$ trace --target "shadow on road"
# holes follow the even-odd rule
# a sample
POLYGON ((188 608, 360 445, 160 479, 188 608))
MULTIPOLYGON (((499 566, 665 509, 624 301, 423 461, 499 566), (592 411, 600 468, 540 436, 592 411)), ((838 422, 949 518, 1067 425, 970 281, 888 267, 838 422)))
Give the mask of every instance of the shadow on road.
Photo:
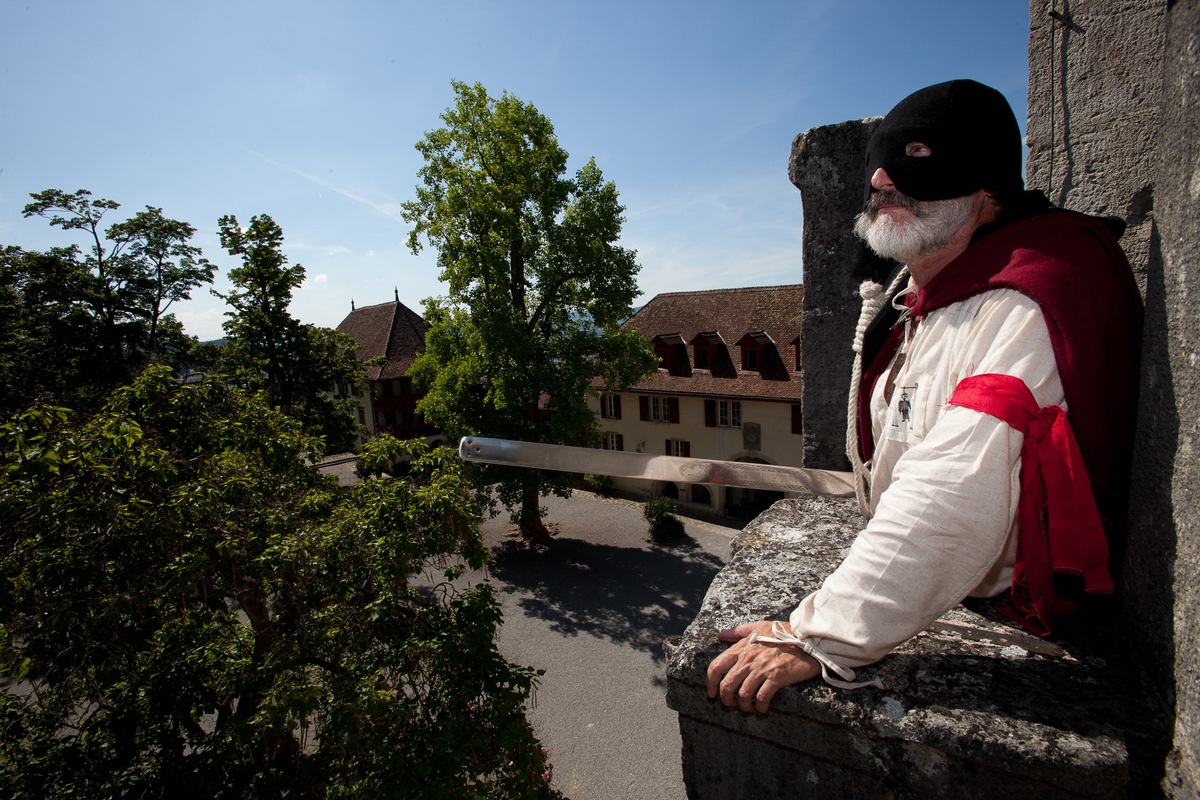
POLYGON ((510 541, 497 546, 490 569, 492 579, 521 597, 516 604, 528 616, 544 620, 552 631, 571 636, 586 633, 649 652, 656 663, 663 661, 662 644, 665 637, 681 633, 694 617, 713 578, 724 562, 705 550, 689 537, 667 546, 631 547, 596 543, 574 538, 556 538, 549 547, 535 552, 510 541))

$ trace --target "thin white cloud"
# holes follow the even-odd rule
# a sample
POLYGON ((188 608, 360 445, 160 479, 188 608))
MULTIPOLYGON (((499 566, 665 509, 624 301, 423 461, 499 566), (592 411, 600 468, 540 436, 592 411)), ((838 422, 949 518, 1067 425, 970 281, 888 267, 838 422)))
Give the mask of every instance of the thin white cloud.
POLYGON ((400 222, 404 222, 401 212, 400 204, 396 202, 378 202, 336 185, 321 177, 292 166, 280 162, 250 148, 243 148, 248 152, 268 163, 371 209, 381 215, 400 222))
POLYGON ((357 251, 349 246, 337 244, 327 244, 313 243, 301 239, 289 241, 287 247, 289 251, 304 254, 316 254, 329 257, 346 257, 355 255, 357 251))

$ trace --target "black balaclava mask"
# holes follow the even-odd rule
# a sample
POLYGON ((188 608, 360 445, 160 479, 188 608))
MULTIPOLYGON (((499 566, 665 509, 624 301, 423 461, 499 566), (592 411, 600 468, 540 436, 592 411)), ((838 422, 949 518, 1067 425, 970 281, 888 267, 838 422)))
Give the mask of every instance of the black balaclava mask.
POLYGON ((882 166, 898 190, 915 199, 926 201, 951 199, 971 194, 982 189, 1002 195, 1020 192, 1024 186, 1021 168, 1022 143, 1017 121, 1006 99, 996 90, 971 80, 955 80, 921 89, 904 99, 889 112, 869 142, 866 163, 866 199, 872 194, 871 177, 882 166), (921 157, 906 156, 906 146, 913 141, 929 145, 931 155, 921 157))

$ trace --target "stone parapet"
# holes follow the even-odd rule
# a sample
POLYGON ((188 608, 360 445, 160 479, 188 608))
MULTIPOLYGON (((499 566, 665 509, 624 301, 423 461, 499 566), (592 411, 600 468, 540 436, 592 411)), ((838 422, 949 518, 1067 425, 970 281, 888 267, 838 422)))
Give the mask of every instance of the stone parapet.
POLYGON ((804 318, 801 347, 804 381, 803 408, 804 466, 839 470, 848 468, 845 450, 847 399, 853 355, 851 347, 860 309, 859 286, 865 279, 882 283, 895 265, 876 256, 853 233, 855 216, 862 210, 865 179, 863 172, 867 143, 881 119, 875 118, 816 127, 799 134, 793 139, 788 168, 789 179, 801 192, 803 221, 804 318))
POLYGON ((766 716, 728 710, 705 697, 705 667, 724 646, 716 642, 716 631, 755 619, 781 619, 835 568, 863 522, 854 501, 809 497, 781 501, 753 521, 734 541, 732 558, 714 581, 695 620, 683 635, 667 642, 668 705, 679 713, 684 776, 690 800, 763 800, 788 797, 893 800, 905 798, 1115 798, 1153 795, 1154 778, 1142 775, 1138 756, 1146 736, 1138 717, 1139 702, 1101 634, 1082 626, 1050 642, 1030 635, 984 610, 954 609, 875 666, 858 671, 861 679, 880 678, 885 689, 837 690, 818 680, 780 691, 766 716))

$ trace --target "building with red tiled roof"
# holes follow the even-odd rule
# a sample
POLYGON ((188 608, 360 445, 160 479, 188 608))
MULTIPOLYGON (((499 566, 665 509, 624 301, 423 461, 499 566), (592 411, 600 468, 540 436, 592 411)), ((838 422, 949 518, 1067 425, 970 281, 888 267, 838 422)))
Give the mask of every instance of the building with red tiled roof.
POLYGON ((438 430, 424 421, 415 409, 422 394, 415 391, 411 380, 406 374, 418 354, 424 351, 425 336, 428 326, 422 318, 399 301, 398 294, 394 302, 356 308, 338 325, 337 330, 351 336, 360 345, 356 355, 363 362, 383 356, 387 361, 383 366, 368 366, 369 391, 353 394, 360 402, 357 419, 370 433, 387 432, 401 438, 426 438, 432 441, 439 435, 438 430))
MULTIPOLYGON (((654 297, 622 326, 638 332, 651 342, 661 361, 656 374, 624 391, 611 391, 598 380, 592 385, 600 394, 589 401, 600 418, 605 448, 705 458, 801 466, 803 462, 800 343, 803 308, 803 285, 795 285, 667 293, 654 297)), ((668 497, 728 514, 752 514, 783 496, 778 493, 724 487, 625 480, 616 481, 619 488, 668 497)))

